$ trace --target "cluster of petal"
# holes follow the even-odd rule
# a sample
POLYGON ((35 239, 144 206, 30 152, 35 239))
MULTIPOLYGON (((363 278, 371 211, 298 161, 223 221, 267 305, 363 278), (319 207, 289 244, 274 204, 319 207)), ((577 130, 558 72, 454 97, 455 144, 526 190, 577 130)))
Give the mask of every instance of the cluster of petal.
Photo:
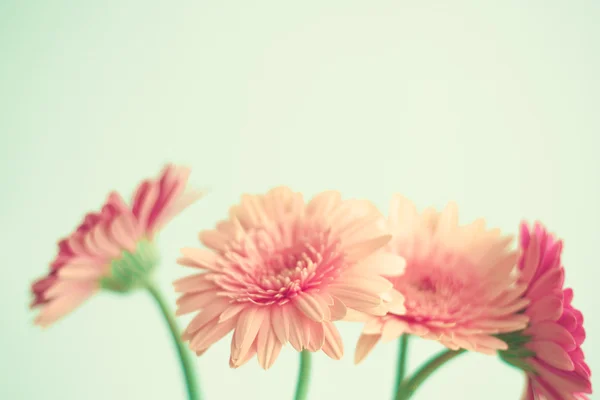
POLYGON ((184 192, 190 171, 186 168, 167 165, 158 178, 142 181, 133 197, 131 207, 127 205, 119 194, 115 192, 110 193, 100 211, 87 214, 82 222, 76 230, 58 243, 58 254, 51 264, 49 274, 32 284, 33 301, 30 307, 39 307, 40 311, 35 320, 36 325, 48 326, 75 309, 98 290, 101 279, 109 274, 111 261, 119 258, 124 251, 133 252, 141 239, 152 240, 154 236, 169 220, 199 197, 200 193, 184 192))
POLYGON ((493 335, 523 329, 527 323, 527 317, 516 313, 527 305, 527 300, 519 297, 520 292, 516 286, 515 277, 517 254, 509 248, 512 238, 504 236, 496 229, 487 230, 483 219, 467 225, 459 225, 457 206, 451 202, 441 213, 431 208, 419 213, 413 203, 398 194, 393 199, 388 220, 390 233, 394 236, 386 248, 390 252, 403 257, 406 261, 405 273, 397 277, 389 277, 395 288, 404 296, 406 311, 399 315, 391 311, 387 316, 367 318, 363 332, 357 344, 355 362, 361 362, 381 339, 385 342, 397 339, 401 334, 411 334, 438 341, 453 350, 464 349, 495 355, 496 350, 507 348, 506 343, 493 335))
POLYGON ((528 400, 575 400, 588 399, 585 395, 591 393, 590 369, 585 362, 581 346, 585 338, 582 313, 572 306, 573 293, 572 289, 563 289, 564 279, 564 271, 561 261, 562 241, 558 240, 540 224, 535 224, 531 231, 526 224, 522 224, 520 238, 522 254, 519 264, 520 272, 520 282, 527 286, 522 296, 531 302, 524 313, 530 317, 530 323, 522 333, 530 339, 524 346, 534 354, 524 360, 530 368, 527 374, 528 383, 523 399, 528 400))
POLYGON ((390 309, 402 309, 402 298, 381 275, 394 276, 402 273, 404 263, 400 257, 379 251, 390 239, 382 224, 383 217, 369 201, 343 200, 338 192, 323 192, 306 203, 301 194, 284 187, 277 187, 262 195, 243 195, 240 204, 231 208, 228 219, 219 223, 216 229, 200 232, 200 240, 206 249, 185 248, 179 261, 181 265, 202 269, 200 273, 183 278, 174 283, 176 290, 183 294, 178 300, 178 314, 196 313, 182 336, 198 355, 233 330, 231 345, 230 367, 239 367, 256 355, 261 366, 266 370, 273 364, 283 346, 288 342, 298 351, 305 349, 312 352, 322 350, 333 359, 339 359, 343 352, 342 340, 333 322, 344 318, 349 310, 374 315, 384 315, 390 309))

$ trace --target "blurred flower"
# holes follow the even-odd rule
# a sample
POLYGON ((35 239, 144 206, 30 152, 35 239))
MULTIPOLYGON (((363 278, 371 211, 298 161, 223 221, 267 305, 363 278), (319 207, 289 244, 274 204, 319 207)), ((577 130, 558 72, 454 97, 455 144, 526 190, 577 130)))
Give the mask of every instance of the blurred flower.
POLYGON ((87 214, 78 228, 72 234, 58 242, 58 254, 50 266, 49 274, 32 285, 33 298, 32 308, 40 308, 40 312, 34 322, 44 327, 50 325, 76 308, 101 288, 124 292, 140 284, 140 280, 152 270, 158 261, 152 243, 154 236, 171 218, 200 197, 199 193, 184 192, 190 170, 185 168, 168 165, 157 179, 146 180, 140 184, 134 196, 131 208, 126 204, 117 192, 110 193, 100 212, 87 214))
POLYGON ((509 350, 500 352, 500 356, 509 363, 527 372, 527 386, 523 400, 576 400, 587 399, 586 393, 591 393, 590 369, 585 362, 581 346, 585 338, 582 313, 572 306, 573 293, 572 289, 563 289, 564 279, 564 271, 561 261, 562 241, 558 240, 541 225, 537 223, 531 232, 526 224, 521 224, 521 241, 522 255, 519 262, 520 274, 519 283, 524 285, 523 296, 531 302, 524 312, 531 319, 525 330, 504 335, 503 338, 510 346, 509 350))
POLYGON ((388 221, 393 238, 387 246, 387 250, 406 259, 406 270, 402 276, 390 279, 396 288, 405 298, 406 312, 399 316, 392 310, 387 316, 366 318, 366 324, 357 345, 354 362, 361 362, 380 340, 387 341, 395 340, 403 334, 410 334, 438 341, 453 350, 463 349, 492 354, 498 349, 507 349, 507 344, 492 335, 499 333, 513 331, 524 328, 528 317, 514 313, 527 305, 527 299, 520 299, 514 287, 517 255, 507 248, 513 239, 501 235, 500 230, 486 230, 484 220, 478 220, 468 225, 459 226, 457 206, 451 203, 441 213, 429 208, 419 215, 414 205, 402 196, 396 195, 393 200, 388 221))
POLYGON ((176 291, 184 293, 178 301, 178 314, 197 312, 182 337, 189 342, 190 348, 200 354, 232 330, 230 367, 240 367, 256 354, 260 365, 266 370, 273 364, 283 345, 288 342, 298 351, 305 349, 314 352, 322 349, 330 358, 339 359, 343 352, 342 340, 332 321, 342 319, 350 308, 371 315, 385 315, 388 308, 401 307, 401 297, 396 293, 390 293, 391 283, 379 275, 393 276, 402 273, 404 262, 399 256, 377 252, 391 239, 381 227, 382 216, 370 202, 358 200, 342 200, 338 192, 325 192, 317 195, 306 205, 301 194, 293 192, 288 187, 278 187, 263 195, 243 195, 240 204, 231 208, 228 219, 219 223, 215 230, 201 232, 200 240, 208 249, 183 248, 180 264, 206 271, 175 281, 176 291))

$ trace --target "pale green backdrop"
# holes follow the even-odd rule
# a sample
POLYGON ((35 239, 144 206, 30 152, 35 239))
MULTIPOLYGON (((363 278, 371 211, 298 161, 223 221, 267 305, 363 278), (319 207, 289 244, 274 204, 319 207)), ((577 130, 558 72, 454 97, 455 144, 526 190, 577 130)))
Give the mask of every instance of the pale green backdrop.
MULTIPOLYGON (((30 325, 34 315, 27 310, 29 281, 45 272, 59 238, 73 229, 85 212, 98 208, 108 191, 115 188, 128 196, 140 179, 157 173, 168 160, 193 167, 193 185, 212 188, 212 193, 168 226, 159 240, 164 262, 159 274, 160 283, 174 302, 170 282, 185 272, 174 263, 179 247, 195 245, 198 231, 212 226, 244 192, 260 192, 284 183, 309 195, 334 187, 347 196, 369 197, 385 210, 393 192, 402 192, 422 206, 458 201, 465 221, 484 215, 490 223, 514 234, 521 218, 540 219, 565 239, 566 282, 576 289, 576 303, 587 316, 588 340, 584 347, 592 369, 598 368, 600 325, 598 321, 600 191, 598 187, 600 113, 600 7, 598 1, 297 1, 172 1, 20 1, 0 0, 0 112, 2 275, 1 280, 0 399, 184 400, 178 365, 168 335, 150 299, 142 293, 124 299, 101 294, 59 324, 44 332, 30 325)), ((263 372, 254 361, 240 370, 228 369, 229 341, 223 340, 197 362, 206 399, 291 399, 298 355, 288 347, 270 372, 263 372)), ((390 399, 396 344, 378 347, 365 363, 354 368, 351 357, 360 326, 343 325, 346 357, 338 363, 316 355, 311 399, 390 399)), ((434 376, 414 399, 518 399, 523 382, 521 374, 492 357, 467 354, 434 376)), ((440 348, 433 342, 422 342, 411 347, 410 366, 415 366, 440 348)))

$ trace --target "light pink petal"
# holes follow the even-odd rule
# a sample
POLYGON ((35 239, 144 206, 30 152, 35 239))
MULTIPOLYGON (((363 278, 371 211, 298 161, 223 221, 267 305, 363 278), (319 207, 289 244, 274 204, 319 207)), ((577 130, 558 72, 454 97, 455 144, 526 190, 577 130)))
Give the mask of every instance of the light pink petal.
POLYGON ((124 249, 130 252, 135 251, 136 242, 138 238, 137 231, 135 223, 129 215, 121 215, 114 220, 111 224, 109 229, 112 236, 117 243, 124 249))
POLYGON ((59 280, 44 292, 44 299, 49 300, 54 299, 58 297, 70 297, 74 294, 81 293, 85 293, 92 292, 97 287, 97 283, 93 281, 77 281, 59 280))
POLYGON ((562 393, 556 390, 558 388, 553 387, 543 380, 538 378, 532 382, 533 387, 537 397, 546 400, 573 400, 572 396, 568 396, 572 398, 569 399, 562 393))
POLYGON ((89 253, 85 247, 82 241, 82 235, 75 234, 67 239, 68 245, 72 250, 75 255, 95 260, 99 258, 94 255, 89 253))
POLYGON ((152 206, 152 209, 148 217, 147 228, 148 232, 153 232, 162 227, 174 214, 177 210, 172 209, 185 189, 186 184, 190 174, 190 169, 185 167, 178 167, 171 165, 167 165, 161 174, 160 178, 156 181, 159 191, 158 195, 152 206))
POLYGON ((178 263, 187 266, 203 269, 207 269, 213 271, 218 271, 219 269, 217 262, 217 257, 214 253, 204 249, 190 248, 182 248, 181 251, 183 258, 178 259, 178 263))
POLYGON ((532 384, 529 378, 527 378, 525 388, 521 400, 536 400, 535 395, 532 384))
POLYGON ((93 281, 97 280, 101 277, 106 273, 106 268, 101 268, 97 265, 73 264, 68 264, 61 268, 57 275, 63 279, 70 280, 84 280, 93 281))
POLYGON ((294 348, 298 352, 302 351, 305 342, 304 339, 304 319, 295 307, 289 307, 284 310, 286 318, 289 323, 289 334, 288 338, 289 342, 294 348))
POLYGON ((371 274, 387 276, 388 277, 399 276, 404 273, 406 265, 405 259, 398 255, 382 251, 380 251, 373 254, 359 262, 352 268, 361 271, 367 271, 371 274))
POLYGON ((224 252, 227 248, 227 244, 229 240, 228 236, 227 236, 220 232, 215 230, 210 230, 208 231, 204 231, 199 233, 199 239, 203 245, 209 248, 219 252, 224 252))
POLYGON ((339 206, 342 202, 340 193, 336 191, 326 191, 316 195, 316 196, 312 198, 308 204, 306 209, 308 215, 315 216, 326 216, 328 215, 339 206))
POLYGON ((507 344, 503 341, 493 336, 485 335, 479 335, 473 337, 472 341, 475 345, 475 351, 477 351, 485 353, 486 348, 492 350, 486 354, 494 354, 498 350, 504 350, 508 349, 507 344))
POLYGON ((139 186, 137 191, 134 196, 132 211, 139 222, 142 229, 145 230, 147 226, 149 217, 153 207, 159 195, 159 188, 156 182, 146 181, 139 186))
POLYGON ((549 384, 554 387, 559 388, 566 392, 577 393, 591 393, 591 382, 588 378, 575 374, 570 371, 564 371, 544 365, 544 363, 535 359, 529 359, 529 362, 539 376, 540 377, 549 384))
POLYGON ((383 232, 377 225, 377 221, 383 218, 375 206, 369 200, 353 199, 343 201, 343 202, 327 216, 327 220, 332 227, 334 234, 339 236, 344 243, 353 243, 362 242, 373 237, 383 232))
POLYGON ((97 224, 96 227, 92 228, 87 234, 82 237, 82 243, 85 249, 85 252, 93 257, 100 259, 110 259, 111 255, 104 253, 102 249, 98 247, 94 239, 94 231, 98 228, 97 224))
POLYGON ((217 290, 210 290, 210 291, 195 293, 189 293, 182 296, 177 300, 178 307, 176 313, 177 316, 184 315, 191 312, 197 311, 205 307, 216 299, 217 290))
POLYGON ((391 298, 390 302, 386 305, 387 311, 392 314, 399 315, 406 315, 405 299, 403 295, 398 291, 394 289, 389 292, 391 298))
POLYGON ((330 308, 331 316, 331 320, 334 321, 343 319, 346 315, 348 310, 342 301, 336 297, 332 296, 333 302, 333 303, 330 308))
POLYGON ((485 298, 489 298, 490 305, 494 305, 499 307, 514 303, 516 301, 520 298, 527 289, 528 285, 521 283, 515 284, 515 286, 501 292, 492 299, 491 296, 485 296, 484 294, 485 298))
POLYGON ((564 349, 564 348, 554 342, 541 340, 537 340, 531 342, 526 345, 529 349, 535 352, 537 358, 560 370, 571 371, 574 369, 574 365, 568 353, 564 349))
MULTIPOLYGON (((334 224, 337 228, 334 232, 340 236, 343 241, 351 243, 362 241, 373 236, 369 232, 364 230, 366 226, 372 226, 377 223, 377 221, 381 219, 381 215, 377 212, 368 212, 363 216, 361 217, 357 215, 354 218, 350 219, 346 217, 347 221, 338 225, 334 224)), ((347 204, 343 207, 352 211, 346 215, 352 215, 352 212, 356 213, 357 210, 347 204)), ((369 209, 369 211, 374 211, 370 202, 366 202, 369 209)), ((376 234, 381 232, 374 231, 375 235, 376 234)))
POLYGON ((529 242, 529 246, 527 248, 525 252, 525 257, 523 263, 523 268, 521 271, 520 281, 522 282, 529 283, 533 277, 537 269, 539 263, 540 257, 540 248, 537 236, 534 235, 529 242))
POLYGON ((47 327, 74 310, 95 293, 93 290, 87 291, 80 291, 72 292, 65 296, 61 296, 47 304, 43 308, 36 318, 35 323, 43 327, 47 327))
POLYGON ((325 334, 324 330, 323 323, 319 323, 310 321, 310 331, 311 331, 309 344, 308 346, 308 350, 314 352, 321 350, 325 342, 325 334))
POLYGON ((381 338, 383 342, 389 342, 398 339, 402 334, 406 333, 409 329, 409 325, 405 322, 401 320, 396 318, 392 318, 384 323, 381 332, 381 338))
POLYGON ((360 309, 360 310, 368 315, 373 316, 378 316, 382 317, 386 315, 388 312, 387 303, 382 303, 378 306, 370 308, 360 309))
POLYGON ((380 335, 382 331, 383 327, 383 326, 386 321, 384 321, 380 318, 372 318, 366 322, 363 328, 362 333, 364 334, 371 335, 375 334, 380 335))
POLYGON ((212 302, 205 308, 194 317, 189 324, 185 332, 185 335, 191 335, 212 320, 217 317, 231 306, 228 300, 223 298, 217 298, 212 302))
POLYGON ((381 337, 380 335, 368 335, 362 334, 357 342, 354 359, 354 363, 358 364, 363 361, 366 357, 372 350, 379 341, 381 337))
POLYGON ((530 305, 526 311, 526 314, 530 317, 531 323, 536 323, 544 321, 555 321, 559 319, 563 310, 561 298, 554 295, 549 295, 530 305))
POLYGON ((562 290, 562 283, 564 279, 564 270, 560 269, 555 269, 547 272, 543 274, 540 278, 535 280, 531 285, 527 292, 527 297, 532 300, 540 299, 549 293, 562 290))
POLYGON ((232 360, 236 363, 245 357, 256 337, 263 321, 268 310, 263 307, 251 307, 241 313, 238 318, 234 334, 234 340, 235 350, 232 354, 232 360))
POLYGON ((247 352, 243 357, 239 358, 234 358, 234 353, 238 354, 239 350, 235 348, 235 338, 232 338, 231 349, 231 354, 229 364, 231 368, 238 368, 245 364, 256 355, 257 351, 256 341, 252 344, 247 352))
POLYGON ((241 207, 238 209, 237 216, 244 227, 247 228, 261 226, 268 223, 269 217, 264 207, 263 199, 253 195, 243 194, 241 200, 241 207))
POLYGON ((315 298, 316 297, 308 293, 304 292, 294 297, 292 301, 300 311, 301 311, 309 318, 317 322, 323 321, 325 314, 325 310, 320 301, 315 298))
POLYGON ((346 274, 338 279, 336 282, 337 285, 343 285, 352 288, 357 287, 372 293, 384 293, 390 291, 393 287, 392 283, 383 277, 375 275, 351 274, 346 274))
POLYGON ((223 322, 238 316, 239 313, 247 308, 247 305, 242 303, 243 304, 234 304, 232 305, 222 313, 219 317, 219 322, 223 322))
POLYGON ((347 309, 347 310, 345 317, 341 320, 345 321, 350 322, 365 322, 371 319, 372 315, 359 311, 352 309, 347 309))
POLYGON ((281 343, 284 344, 288 342, 290 334, 290 328, 289 323, 287 317, 287 313, 284 306, 276 306, 271 308, 271 322, 274 332, 281 343))
POLYGON ((395 194, 391 201, 389 215, 390 224, 393 228, 394 232, 392 233, 397 233, 398 229, 404 230, 411 229, 413 225, 417 223, 418 219, 418 215, 417 210, 414 204, 402 195, 395 194))
POLYGON ((334 306, 334 300, 330 295, 317 292, 311 292, 311 294, 319 304, 319 306, 323 311, 323 319, 328 321, 332 320, 331 310, 330 308, 334 306))
POLYGON ((513 303, 503 307, 492 308, 488 314, 491 317, 495 317, 509 315, 515 313, 524 309, 531 301, 527 298, 521 298, 513 303))
POLYGON ((443 211, 440 213, 436 229, 435 235, 439 237, 443 237, 443 236, 451 233, 453 229, 458 225, 458 208, 457 204, 453 202, 449 202, 443 211))
POLYGON ((105 224, 99 224, 90 232, 90 236, 92 239, 98 252, 103 255, 107 258, 115 258, 121 256, 122 249, 119 244, 112 239, 109 235, 108 228, 105 224))
POLYGON ((271 218, 271 219, 280 221, 284 220, 290 216, 301 215, 304 211, 304 201, 301 193, 296 193, 287 187, 279 186, 269 191, 263 198, 265 211, 271 218))
POLYGON ((203 352, 234 329, 236 321, 232 319, 219 323, 218 318, 214 318, 211 322, 205 325, 194 334, 190 341, 190 348, 197 352, 203 352))
POLYGON ((201 292, 216 288, 214 283, 211 281, 206 279, 207 275, 203 273, 191 275, 177 280, 173 283, 176 292, 201 292))
POLYGON ((341 359, 343 355, 343 343, 340 335, 336 327, 330 322, 324 322, 323 324, 325 339, 322 349, 330 358, 337 360, 341 359))
POLYGON ((390 241, 392 235, 383 235, 378 237, 351 245, 346 248, 347 255, 348 259, 354 261, 358 261, 367 257, 383 247, 390 241))
POLYGON ((343 285, 331 285, 329 288, 333 296, 339 299, 346 307, 351 308, 361 311, 376 307, 382 304, 382 300, 379 295, 353 288, 349 288, 343 285))
POLYGON ((203 197, 206 193, 203 191, 199 191, 189 190, 179 196, 175 201, 156 221, 154 225, 154 230, 162 229, 169 221, 178 216, 181 212, 194 203, 203 197))
POLYGON ((272 366, 278 355, 283 344, 278 340, 270 322, 268 314, 266 314, 265 319, 260 328, 257 338, 257 351, 258 361, 261 367, 266 370, 272 366))
POLYGON ((482 319, 472 322, 468 327, 473 328, 484 330, 495 333, 516 331, 525 328, 529 320, 527 316, 523 314, 516 314, 509 317, 511 318, 493 319, 482 319))
POLYGON ((557 323, 550 321, 546 321, 535 324, 524 331, 524 334, 533 336, 537 340, 551 341, 558 344, 567 350, 572 350, 576 348, 576 343, 570 332, 562 326, 557 323))

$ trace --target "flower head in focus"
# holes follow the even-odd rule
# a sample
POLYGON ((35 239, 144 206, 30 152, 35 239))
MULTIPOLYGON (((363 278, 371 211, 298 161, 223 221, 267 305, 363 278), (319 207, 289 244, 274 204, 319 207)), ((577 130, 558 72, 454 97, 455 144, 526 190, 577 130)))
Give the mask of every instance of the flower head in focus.
POLYGON ((536 224, 532 230, 523 222, 520 238, 522 253, 519 263, 520 275, 519 279, 522 289, 522 296, 530 301, 524 313, 531 319, 525 330, 501 336, 511 346, 508 350, 500 352, 500 356, 507 362, 527 372, 527 387, 523 396, 523 400, 577 400, 588 399, 585 395, 591 393, 590 369, 585 362, 581 346, 585 338, 582 313, 572 306, 573 294, 572 289, 564 289, 564 271, 561 261, 562 241, 558 240, 540 224, 536 224))
POLYGON ((152 243, 155 235, 174 216, 200 197, 200 193, 185 191, 186 185, 190 171, 186 168, 167 165, 157 179, 146 180, 141 183, 134 195, 131 207, 126 204, 117 192, 110 193, 100 212, 89 213, 75 231, 58 243, 58 254, 51 264, 49 274, 32 284, 33 301, 30 307, 41 309, 34 322, 44 327, 50 325, 76 308, 101 288, 124 292, 129 290, 139 284, 141 279, 155 267, 157 259, 152 243))
POLYGON ((339 359, 343 351, 342 341, 333 321, 342 319, 350 309, 373 315, 385 315, 388 309, 402 308, 402 300, 398 293, 391 291, 392 284, 380 275, 393 276, 402 273, 404 262, 400 257, 378 251, 391 239, 381 225, 382 216, 370 202, 359 200, 342 200, 338 192, 323 192, 305 204, 302 195, 285 187, 277 187, 263 195, 243 195, 240 204, 231 208, 228 219, 218 224, 215 230, 201 232, 200 240, 208 249, 184 248, 179 263, 203 271, 174 282, 176 290, 183 294, 178 301, 178 314, 196 313, 182 336, 199 355, 232 330, 230 367, 239 367, 256 355, 261 366, 266 370, 273 364, 283 345, 289 342, 296 350, 323 351, 332 358, 339 359))
POLYGON ((386 316, 363 318, 367 321, 357 345, 354 362, 361 362, 380 340, 387 341, 395 340, 403 334, 410 334, 438 341, 453 350, 465 349, 494 355, 497 349, 507 349, 507 344, 493 335, 525 328, 527 316, 515 314, 527 304, 527 300, 519 298, 515 285, 516 253, 507 249, 513 239, 503 236, 498 229, 487 230, 483 220, 478 220, 468 225, 459 226, 457 206, 451 203, 441 213, 430 208, 419 214, 412 202, 397 194, 393 199, 388 221, 390 232, 393 236, 387 247, 388 251, 401 256, 407 261, 404 275, 390 279, 396 288, 405 298, 405 313, 397 314, 392 311, 386 316))

